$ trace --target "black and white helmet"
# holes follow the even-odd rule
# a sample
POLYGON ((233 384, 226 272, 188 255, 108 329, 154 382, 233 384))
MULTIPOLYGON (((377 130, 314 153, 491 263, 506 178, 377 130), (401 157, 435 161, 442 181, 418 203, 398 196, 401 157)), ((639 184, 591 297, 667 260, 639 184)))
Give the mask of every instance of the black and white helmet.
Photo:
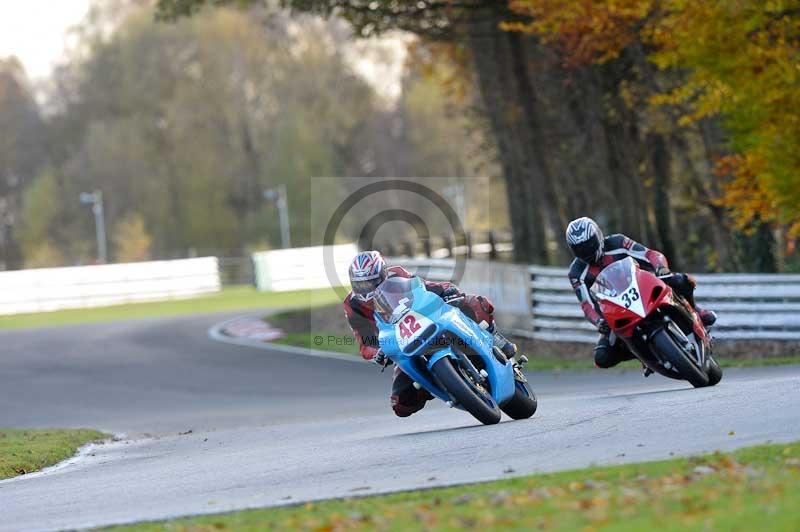
POLYGON ((569 223, 566 230, 566 241, 575 257, 588 263, 598 262, 603 255, 603 250, 604 236, 601 229, 595 221, 587 217, 582 217, 574 220, 569 223))

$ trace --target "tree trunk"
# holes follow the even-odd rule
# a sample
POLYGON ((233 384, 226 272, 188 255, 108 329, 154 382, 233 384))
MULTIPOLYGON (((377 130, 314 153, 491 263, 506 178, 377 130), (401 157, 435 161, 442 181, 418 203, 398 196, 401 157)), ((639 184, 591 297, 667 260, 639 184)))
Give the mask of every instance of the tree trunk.
POLYGON ((515 260, 521 262, 548 263, 548 255, 544 228, 545 214, 545 200, 540 193, 543 183, 541 169, 536 163, 532 150, 533 139, 524 115, 524 107, 520 104, 525 95, 519 93, 520 85, 515 67, 509 34, 498 29, 499 18, 495 15, 482 20, 477 20, 467 26, 467 41, 472 54, 479 91, 496 140, 507 186, 507 192, 512 228, 515 260))
MULTIPOLYGON (((536 54, 538 46, 533 38, 512 32, 508 34, 509 45, 517 91, 531 137, 529 145, 535 166, 534 174, 538 193, 544 197, 544 217, 548 224, 551 235, 560 235, 568 223, 562 203, 556 190, 554 177, 547 145, 548 138, 541 109, 540 98, 529 74, 529 53, 536 54)), ((556 256, 564 262, 567 260, 566 245, 556 246, 556 256)))
POLYGON ((669 259, 673 269, 680 270, 679 264, 672 236, 672 212, 670 192, 671 179, 670 156, 664 138, 659 134, 649 134, 647 143, 651 151, 651 161, 653 172, 653 206, 656 229, 660 245, 660 249, 669 259))

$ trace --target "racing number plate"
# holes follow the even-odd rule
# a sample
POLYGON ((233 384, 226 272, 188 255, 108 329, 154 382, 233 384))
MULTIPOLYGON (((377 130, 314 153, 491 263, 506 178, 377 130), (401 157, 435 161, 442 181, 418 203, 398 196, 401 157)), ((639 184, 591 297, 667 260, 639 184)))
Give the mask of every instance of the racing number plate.
POLYGON ((396 337, 401 349, 418 338, 427 327, 433 323, 432 321, 423 315, 413 311, 410 311, 399 321, 395 325, 395 331, 396 337))

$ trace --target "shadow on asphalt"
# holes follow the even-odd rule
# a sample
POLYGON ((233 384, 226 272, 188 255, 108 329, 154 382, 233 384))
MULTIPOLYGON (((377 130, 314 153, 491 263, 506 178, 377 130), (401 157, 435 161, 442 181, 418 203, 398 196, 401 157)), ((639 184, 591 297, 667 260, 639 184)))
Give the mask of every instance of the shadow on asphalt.
POLYGON ((677 392, 682 392, 693 391, 696 389, 687 384, 688 387, 682 388, 675 388, 656 390, 623 393, 603 396, 602 398, 608 399, 632 397, 644 397, 656 395, 670 394, 674 394, 677 392))
MULTIPOLYGON (((475 432, 479 430, 490 430, 493 425, 488 426, 480 424, 475 424, 456 427, 451 427, 439 429, 432 429, 385 436, 389 438, 407 438, 428 435, 435 435, 470 431, 475 432)), ((525 420, 521 420, 503 419, 499 425, 504 425, 508 423, 530 423, 537 420, 536 414, 532 418, 525 420)))

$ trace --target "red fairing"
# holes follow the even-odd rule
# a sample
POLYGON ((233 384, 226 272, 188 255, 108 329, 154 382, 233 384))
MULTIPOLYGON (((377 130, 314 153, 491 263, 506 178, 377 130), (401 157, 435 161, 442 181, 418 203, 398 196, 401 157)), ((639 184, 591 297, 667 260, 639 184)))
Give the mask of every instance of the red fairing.
MULTIPOLYGON (((674 300, 673 290, 656 276, 636 266, 636 278, 642 300, 645 316, 648 316, 657 309, 665 305, 677 305, 681 304, 674 300)), ((645 318, 628 309, 606 300, 600 300, 599 304, 603 315, 614 332, 620 337, 629 338, 633 335, 635 327, 645 318), (622 320, 630 320, 626 322, 618 323, 622 320)), ((687 308, 693 319, 693 331, 698 339, 707 339, 708 333, 695 309, 687 308)))
MULTIPOLYGON (((636 272, 636 278, 644 310, 645 316, 649 315, 661 305, 670 303, 673 297, 672 289, 654 275, 640 269, 637 265, 636 272)), ((628 338, 632 336, 634 329, 644 318, 632 311, 609 301, 600 300, 601 311, 613 331, 619 336, 628 338)))

